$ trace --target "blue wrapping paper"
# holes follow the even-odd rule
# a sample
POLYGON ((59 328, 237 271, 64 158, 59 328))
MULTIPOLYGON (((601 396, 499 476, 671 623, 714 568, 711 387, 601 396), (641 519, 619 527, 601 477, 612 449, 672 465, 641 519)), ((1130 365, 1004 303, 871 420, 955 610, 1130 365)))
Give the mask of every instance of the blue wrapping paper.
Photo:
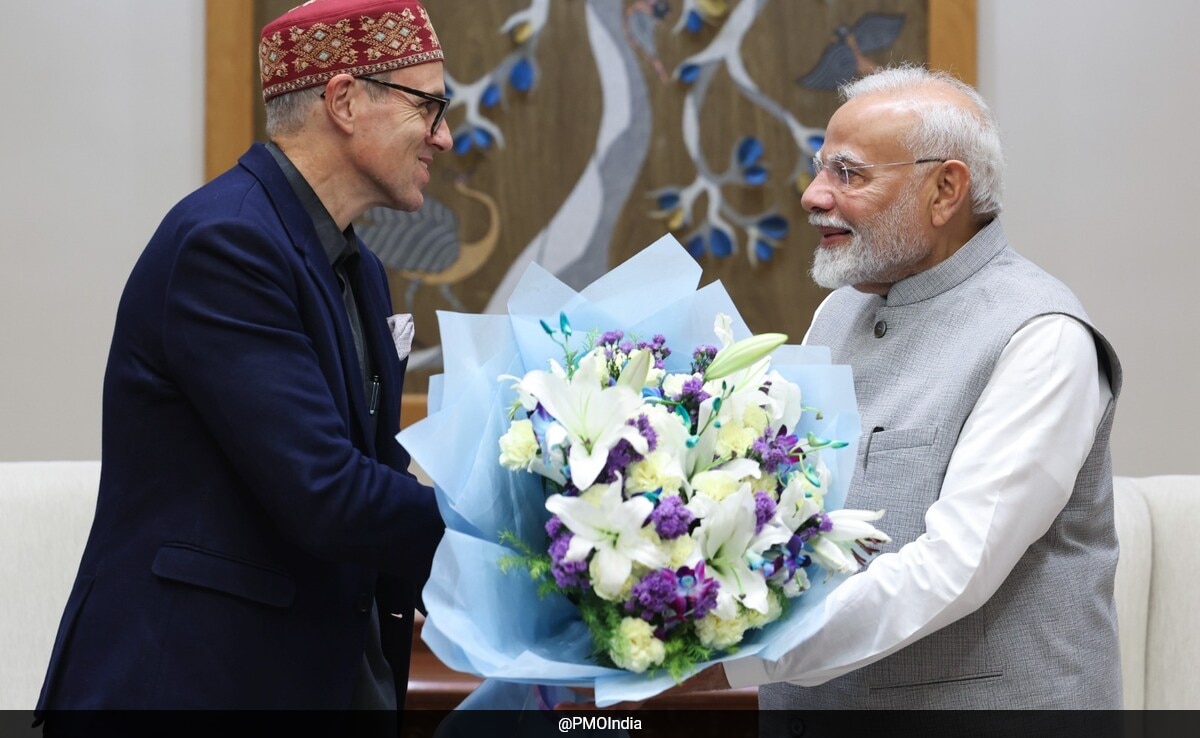
MULTIPOLYGON (((687 371, 691 348, 716 343, 712 324, 718 312, 731 316, 735 339, 751 334, 720 282, 698 289, 701 268, 669 234, 578 293, 536 265, 531 265, 510 298, 508 315, 468 315, 444 312, 438 314, 445 373, 430 380, 429 415, 396 437, 433 481, 439 506, 449 528, 435 556, 431 578, 423 592, 427 613, 422 638, 449 668, 490 679, 555 687, 594 687, 597 705, 646 699, 675 685, 666 673, 655 677, 596 665, 591 659, 592 639, 573 605, 559 594, 541 598, 525 570, 501 571, 500 560, 513 552, 499 543, 500 533, 510 531, 532 549, 545 550, 545 496, 538 475, 507 470, 498 463, 498 440, 508 427, 507 411, 515 399, 510 382, 498 378, 546 368, 550 359, 562 360, 562 350, 541 328, 541 320, 556 324, 559 313, 566 313, 579 339, 590 330, 618 329, 645 337, 661 332, 676 351, 666 362, 667 372, 687 371)), ((845 448, 820 452, 833 477, 824 497, 827 511, 842 507, 853 471, 860 428, 849 367, 831 365, 827 348, 783 345, 772 354, 772 368, 800 387, 805 405, 821 408, 823 420, 808 412, 794 431, 847 441, 845 448)), ((820 626, 820 600, 843 578, 810 574, 812 588, 792 601, 785 617, 759 630, 750 631, 735 653, 707 663, 754 656, 775 660, 820 626)), ((490 689, 492 695, 528 695, 524 690, 490 689)), ((503 699, 493 699, 488 707, 504 707, 503 699)), ((509 707, 520 710, 525 704, 515 698, 509 707)))

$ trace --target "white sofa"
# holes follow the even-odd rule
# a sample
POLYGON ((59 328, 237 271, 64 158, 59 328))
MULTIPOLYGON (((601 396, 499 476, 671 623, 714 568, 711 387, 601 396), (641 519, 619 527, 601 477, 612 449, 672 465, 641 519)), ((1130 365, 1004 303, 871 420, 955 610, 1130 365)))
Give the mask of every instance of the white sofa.
MULTIPOLYGON (((1121 552, 1117 575, 1117 604, 1121 630, 1121 653, 1126 709, 1199 709, 1200 697, 1200 629, 1195 626, 1200 600, 1195 578, 1191 526, 1200 520, 1200 475, 1116 479, 1116 513, 1121 552)), ((98 462, 0 462, 0 709, 32 710, 37 699, 62 609, 74 577, 93 516, 100 469, 98 462)))

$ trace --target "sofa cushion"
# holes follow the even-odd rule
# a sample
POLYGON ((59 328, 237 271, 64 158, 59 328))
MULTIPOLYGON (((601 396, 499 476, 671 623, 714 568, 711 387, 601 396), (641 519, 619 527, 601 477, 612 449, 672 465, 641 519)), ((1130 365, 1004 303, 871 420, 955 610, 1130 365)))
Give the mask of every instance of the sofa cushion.
POLYGON ((0 465, 0 538, 3 546, 0 567, 0 646, 0 710, 32 710, 36 704, 63 609, 74 579, 94 515, 100 469, 97 461, 59 461, 51 462, 5 462, 0 465))
POLYGON ((1146 495, 1153 532, 1153 572, 1150 583, 1146 660, 1146 709, 1200 709, 1200 671, 1196 667, 1200 657, 1200 630, 1197 626, 1196 612, 1200 612, 1200 591, 1197 587, 1196 559, 1191 550, 1193 542, 1193 527, 1200 518, 1200 486, 1195 475, 1140 478, 1134 481, 1140 488, 1153 491, 1146 495))
POLYGON ((1114 502, 1117 533, 1120 550, 1116 574, 1116 603, 1118 618, 1124 702, 1125 709, 1144 709, 1146 697, 1145 686, 1147 633, 1152 562, 1152 530, 1150 509, 1137 479, 1117 476, 1114 480, 1114 502))

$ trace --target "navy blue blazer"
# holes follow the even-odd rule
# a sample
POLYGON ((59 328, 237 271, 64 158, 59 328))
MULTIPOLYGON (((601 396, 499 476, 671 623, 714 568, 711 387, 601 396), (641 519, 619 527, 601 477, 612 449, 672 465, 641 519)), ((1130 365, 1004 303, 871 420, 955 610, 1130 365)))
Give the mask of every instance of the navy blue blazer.
POLYGON ((384 648, 395 674, 400 705, 406 688, 413 611, 443 529, 432 491, 408 474, 409 455, 395 442, 404 369, 385 321, 391 310, 386 274, 378 258, 364 249, 358 300, 375 370, 381 378, 377 432, 371 436, 357 355, 336 279, 310 219, 267 149, 255 144, 232 169, 184 199, 167 215, 132 271, 120 303, 103 388, 102 472, 95 519, 54 647, 37 710, 73 708, 348 708, 363 658, 371 601, 378 600, 384 648))

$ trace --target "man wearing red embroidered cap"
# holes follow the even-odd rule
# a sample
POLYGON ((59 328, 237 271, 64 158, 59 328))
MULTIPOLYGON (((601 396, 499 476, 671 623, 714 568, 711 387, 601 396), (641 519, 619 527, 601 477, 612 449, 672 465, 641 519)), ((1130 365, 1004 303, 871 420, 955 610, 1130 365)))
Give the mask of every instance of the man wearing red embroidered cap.
POLYGON ((434 155, 450 148, 440 43, 424 7, 412 0, 312 0, 267 25, 261 36, 260 62, 270 144, 255 144, 234 167, 173 207, 137 262, 120 303, 104 385, 102 475, 94 524, 59 630, 38 707, 49 731, 72 710, 118 708, 377 709, 393 731, 406 689, 413 613, 443 527, 432 493, 408 472, 409 456, 395 441, 409 333, 403 316, 392 317, 383 264, 355 236, 351 222, 371 206, 418 210, 434 155))

